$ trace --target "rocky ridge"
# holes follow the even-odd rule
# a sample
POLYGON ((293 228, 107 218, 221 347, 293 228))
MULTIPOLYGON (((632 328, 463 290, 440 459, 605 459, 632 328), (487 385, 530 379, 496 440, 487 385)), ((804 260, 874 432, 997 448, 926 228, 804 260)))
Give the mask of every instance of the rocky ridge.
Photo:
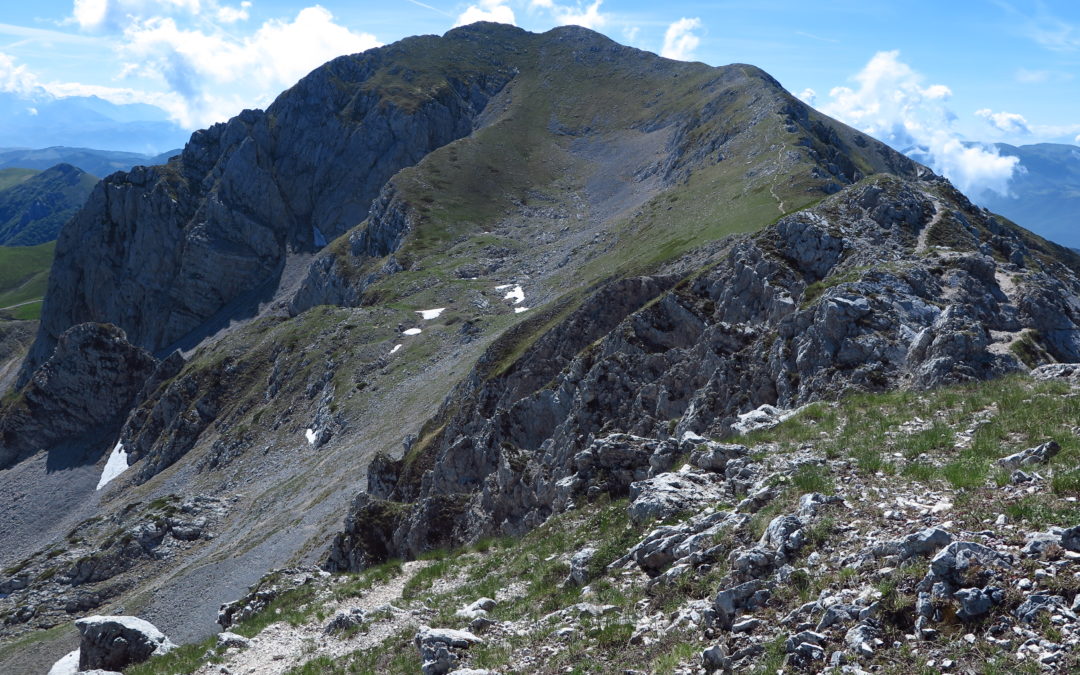
MULTIPOLYGON (((402 460, 376 462, 367 493, 360 496, 330 554, 331 569, 355 569, 358 562, 396 556, 410 557, 439 546, 456 545, 494 534, 523 534, 595 486, 596 467, 603 469, 607 492, 624 495, 631 476, 617 480, 604 453, 626 462, 622 454, 592 440, 611 429, 663 440, 693 433, 728 436, 740 416, 763 406, 793 408, 854 389, 883 391, 898 386, 923 389, 1014 372, 1043 360, 1080 361, 1080 280, 1052 256, 1059 252, 1008 228, 943 182, 910 182, 883 176, 852 186, 809 210, 785 217, 760 234, 730 243, 696 274, 642 302, 604 303, 612 314, 608 324, 598 324, 590 314, 611 292, 586 305, 541 337, 506 373, 491 376, 482 367, 447 399, 424 446, 413 446, 402 460)), ((656 471, 656 456, 638 453, 634 471, 656 471)), ((639 282, 639 287, 664 288, 662 277, 639 282)))

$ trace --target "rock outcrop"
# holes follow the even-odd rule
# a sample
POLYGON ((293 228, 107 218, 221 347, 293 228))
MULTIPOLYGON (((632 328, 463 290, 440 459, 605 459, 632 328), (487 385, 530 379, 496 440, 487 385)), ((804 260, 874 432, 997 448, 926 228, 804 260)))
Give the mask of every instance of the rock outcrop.
POLYGON ((79 663, 79 670, 99 670, 120 671, 127 667, 144 661, 155 655, 165 654, 175 647, 162 632, 149 622, 132 616, 92 616, 75 621, 81 637, 79 663))
POLYGON ((71 328, 62 335, 52 356, 36 371, 28 384, 0 410, 0 468, 6 467, 31 453, 109 426, 118 426, 158 363, 148 352, 129 343, 123 331, 109 324, 85 323, 71 328))
MULTIPOLYGON (((614 495, 648 474, 657 441, 638 442, 618 453, 592 444, 605 431, 620 431, 660 440, 688 432, 730 435, 740 414, 767 405, 788 409, 854 389, 877 391, 903 386, 923 389, 1025 369, 1023 344, 1035 340, 1046 357, 1069 363, 1080 359, 1080 280, 1060 259, 1076 262, 1075 256, 1010 229, 974 206, 942 180, 916 182, 881 176, 844 190, 809 210, 788 216, 758 235, 733 241, 713 258, 712 264, 674 287, 659 278, 617 282, 620 287, 648 289, 637 302, 605 303, 615 292, 609 287, 542 337, 501 377, 484 377, 482 369, 453 393, 435 420, 442 430, 425 449, 413 448, 392 482, 382 471, 360 510, 388 515, 362 536, 354 533, 338 540, 332 550, 334 563, 416 555, 427 547, 462 542, 493 533, 523 533, 563 507, 567 490, 587 497, 591 488, 614 495), (602 303, 609 319, 598 324, 588 310, 602 303), (366 540, 365 553, 348 550, 366 540), (391 510, 379 498, 397 500, 391 510), (437 512, 437 530, 427 525, 437 512), (595 464, 597 480, 588 479, 595 464)), ((371 522, 356 513, 349 522, 371 522)), ((739 472, 738 461, 726 471, 739 472)))

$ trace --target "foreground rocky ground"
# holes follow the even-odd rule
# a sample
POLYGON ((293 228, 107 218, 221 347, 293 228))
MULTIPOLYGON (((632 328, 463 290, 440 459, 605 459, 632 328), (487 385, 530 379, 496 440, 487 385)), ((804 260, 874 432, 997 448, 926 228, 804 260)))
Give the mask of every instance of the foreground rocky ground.
POLYGON ((769 409, 745 416, 738 444, 721 444, 687 433, 679 443, 618 435, 595 439, 577 466, 607 480, 592 480, 589 496, 521 538, 485 540, 460 550, 434 552, 415 562, 392 561, 356 574, 331 575, 319 570, 286 570, 270 576, 244 598, 222 609, 225 628, 251 640, 219 639, 186 646, 126 673, 302 673, 584 672, 698 673, 704 672, 1063 673, 1080 669, 1080 527, 1080 379, 1080 368, 1050 366, 1022 376, 919 393, 860 394, 804 407, 781 424, 769 409))

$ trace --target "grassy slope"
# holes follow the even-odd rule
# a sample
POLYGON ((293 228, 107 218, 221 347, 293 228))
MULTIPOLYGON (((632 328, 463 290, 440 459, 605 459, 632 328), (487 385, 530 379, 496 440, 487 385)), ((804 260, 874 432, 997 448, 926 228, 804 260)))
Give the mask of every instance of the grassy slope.
POLYGON ((44 296, 49 272, 55 249, 55 241, 29 247, 0 247, 0 316, 22 319, 36 319, 40 314, 41 300, 44 296), (10 309, 3 309, 29 301, 37 301, 10 309))
POLYGON ((8 169, 0 169, 0 192, 8 188, 21 183, 41 172, 35 169, 10 168, 8 169))
POLYGON ((30 246, 54 240, 63 224, 82 206, 98 181, 96 177, 71 166, 59 165, 32 176, 21 182, 0 191, 0 243, 7 245, 30 246))

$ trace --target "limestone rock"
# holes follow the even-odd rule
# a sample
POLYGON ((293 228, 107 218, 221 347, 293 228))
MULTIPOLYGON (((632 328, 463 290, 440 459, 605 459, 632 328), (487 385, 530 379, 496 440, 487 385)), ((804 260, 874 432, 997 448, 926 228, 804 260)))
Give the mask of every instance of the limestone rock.
POLYGON ((99 669, 122 670, 128 666, 142 662, 154 655, 165 654, 175 647, 161 631, 147 621, 129 616, 95 616, 76 620, 76 626, 80 633, 79 670, 99 669))

